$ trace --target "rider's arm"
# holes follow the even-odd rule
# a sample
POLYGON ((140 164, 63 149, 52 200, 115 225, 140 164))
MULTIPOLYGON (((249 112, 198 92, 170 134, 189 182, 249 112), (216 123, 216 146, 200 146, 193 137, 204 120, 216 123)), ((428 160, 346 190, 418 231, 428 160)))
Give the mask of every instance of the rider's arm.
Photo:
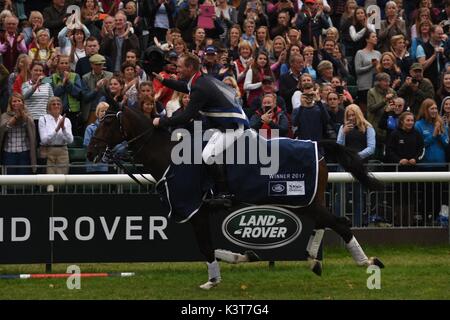
POLYGON ((187 83, 184 81, 175 80, 171 79, 164 79, 162 82, 163 85, 167 87, 176 91, 185 93, 189 93, 188 86, 187 88, 187 83))
POLYGON ((186 124, 192 119, 193 119, 197 116, 200 109, 203 104, 204 97, 202 97, 202 93, 197 90, 191 91, 191 97, 189 102, 184 111, 176 115, 169 118, 168 117, 164 117, 160 119, 159 125, 163 127, 172 126, 176 126, 186 124))

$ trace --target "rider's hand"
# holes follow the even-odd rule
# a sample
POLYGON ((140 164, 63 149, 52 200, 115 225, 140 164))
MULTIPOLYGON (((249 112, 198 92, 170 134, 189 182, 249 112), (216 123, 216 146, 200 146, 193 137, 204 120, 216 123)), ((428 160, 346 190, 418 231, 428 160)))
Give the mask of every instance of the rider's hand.
POLYGON ((160 118, 156 118, 154 119, 153 120, 153 125, 156 127, 158 127, 160 122, 160 118))

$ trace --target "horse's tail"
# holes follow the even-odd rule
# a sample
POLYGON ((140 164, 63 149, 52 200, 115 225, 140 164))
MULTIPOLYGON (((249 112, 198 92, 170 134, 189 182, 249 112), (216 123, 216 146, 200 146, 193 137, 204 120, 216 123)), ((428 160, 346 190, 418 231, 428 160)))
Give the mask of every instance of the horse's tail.
POLYGON ((383 190, 383 184, 373 176, 369 174, 361 159, 357 153, 344 146, 339 144, 332 140, 323 140, 318 143, 319 147, 323 147, 325 149, 325 153, 327 153, 334 157, 337 161, 344 169, 345 171, 350 172, 355 179, 356 179, 365 187, 372 190, 383 190))

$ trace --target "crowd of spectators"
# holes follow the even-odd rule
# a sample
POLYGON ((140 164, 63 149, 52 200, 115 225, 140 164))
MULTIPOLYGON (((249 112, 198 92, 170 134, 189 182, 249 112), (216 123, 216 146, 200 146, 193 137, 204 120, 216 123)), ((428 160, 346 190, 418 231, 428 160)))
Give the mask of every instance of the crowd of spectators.
POLYGON ((106 106, 139 108, 147 117, 170 116, 182 111, 190 97, 162 86, 152 75, 152 61, 148 61, 148 52, 160 52, 164 59, 159 72, 162 77, 177 79, 177 60, 188 52, 198 55, 202 62, 201 71, 222 81, 233 88, 249 119, 252 129, 265 129, 264 135, 271 137, 275 128, 281 136, 311 140, 333 139, 354 149, 365 159, 398 164, 404 170, 416 170, 418 163, 445 163, 449 161, 450 71, 450 1, 414 0, 264 0, 150 0, 126 1, 86 0, 18 1, 0 0, 0 104, 1 108, 0 141, 2 165, 67 164, 67 147, 76 135, 89 141, 106 106), (81 10, 72 12, 71 5, 77 5, 81 10), (380 17, 371 5, 379 6, 380 17))

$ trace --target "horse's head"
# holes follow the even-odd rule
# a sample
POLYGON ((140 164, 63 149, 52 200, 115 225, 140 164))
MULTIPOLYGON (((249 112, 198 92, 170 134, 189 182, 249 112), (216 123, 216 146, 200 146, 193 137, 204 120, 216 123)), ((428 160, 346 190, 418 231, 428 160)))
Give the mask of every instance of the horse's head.
POLYGON ((87 153, 87 157, 89 161, 93 161, 95 163, 101 160, 107 151, 113 149, 117 145, 125 140, 123 134, 123 130, 121 121, 122 113, 121 111, 117 112, 109 112, 100 120, 100 124, 90 142, 88 146, 87 153))

